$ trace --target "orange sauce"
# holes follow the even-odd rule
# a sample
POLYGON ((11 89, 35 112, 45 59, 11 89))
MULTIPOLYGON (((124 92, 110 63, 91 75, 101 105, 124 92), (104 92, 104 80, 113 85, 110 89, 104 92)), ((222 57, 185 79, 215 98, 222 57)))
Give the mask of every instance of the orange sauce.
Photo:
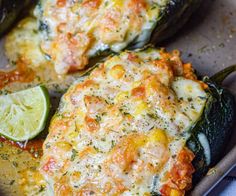
POLYGON ((28 151, 34 158, 38 158, 42 156, 43 152, 42 147, 44 140, 42 139, 34 139, 30 141, 26 142, 16 142, 8 139, 3 136, 0 136, 0 142, 4 142, 11 145, 23 150, 28 151))
POLYGON ((17 62, 17 66, 16 69, 13 70, 8 72, 2 71, 0 71, 0 89, 11 83, 16 82, 20 82, 25 83, 33 81, 35 75, 33 70, 27 67, 25 61, 22 59, 21 59, 17 62))

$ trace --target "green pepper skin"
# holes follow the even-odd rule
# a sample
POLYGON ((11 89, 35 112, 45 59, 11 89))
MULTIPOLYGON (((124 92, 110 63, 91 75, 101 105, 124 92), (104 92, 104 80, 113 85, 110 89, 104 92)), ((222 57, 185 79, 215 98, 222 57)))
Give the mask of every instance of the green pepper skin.
POLYGON ((152 34, 151 41, 149 42, 154 43, 158 43, 172 36, 187 22, 190 17, 199 7, 202 1, 203 0, 171 0, 169 4, 167 8, 168 9, 163 10, 161 20, 157 22, 157 27, 152 34))
POLYGON ((155 29, 149 34, 146 32, 141 32, 150 36, 143 36, 143 39, 135 40, 128 46, 128 49, 134 49, 143 47, 145 44, 150 43, 154 45, 172 36, 186 23, 189 18, 199 7, 202 1, 203 0, 170 0, 166 7, 162 8, 161 13, 159 18, 157 19, 155 29))
MULTIPOLYGON (((232 72, 236 71, 236 64, 221 71, 210 78, 208 77, 204 77, 203 80, 208 86, 207 92, 208 96, 205 108, 201 117, 196 123, 189 131, 191 136, 187 141, 186 146, 196 155, 192 163, 195 169, 193 176, 192 182, 193 186, 197 184, 206 174, 210 168, 214 166, 219 162, 222 157, 229 140, 232 133, 232 129, 234 121, 236 117, 236 105, 234 96, 226 89, 220 86, 221 84, 226 77, 232 72), (204 149, 199 140, 198 135, 202 133, 205 135, 208 141, 210 149, 210 162, 208 165, 205 155, 204 149)), ((159 196, 160 194, 156 192, 152 192, 151 195, 154 196, 159 196)))
MULTIPOLYGON (((221 159, 231 135, 233 123, 236 115, 235 108, 236 108, 234 96, 227 90, 221 87, 218 83, 223 81, 222 75, 224 78, 231 72, 226 73, 229 68, 225 69, 214 76, 210 79, 209 77, 204 77, 203 81, 208 84, 208 88, 207 92, 209 96, 207 101, 206 106, 200 119, 190 131, 191 135, 187 142, 187 147, 193 151, 195 155, 195 159, 193 161, 193 165, 196 171, 193 175, 193 185, 199 182, 201 178, 205 175, 210 168, 216 165, 219 160, 221 159), (203 148, 197 136, 201 133, 205 134, 209 143, 210 149, 210 162, 208 165, 207 163, 203 148), (211 80, 213 79, 216 81, 211 80)), ((231 69, 233 71, 232 66, 231 69)))
POLYGON ((161 8, 161 12, 159 17, 156 19, 156 23, 155 28, 151 31, 149 28, 147 31, 143 31, 140 35, 127 46, 127 49, 131 50, 141 48, 145 46, 145 45, 149 43, 153 45, 155 45, 160 42, 174 35, 187 21, 190 17, 199 7, 202 1, 203 0, 169 0, 169 2, 165 7, 161 8))
POLYGON ((202 1, 203 0, 171 0, 166 9, 162 11, 161 18, 157 23, 157 25, 152 35, 150 42, 153 43, 157 43, 162 41, 170 37, 176 33, 187 21, 190 17, 199 7, 202 1))
POLYGON ((17 18, 27 6, 31 5, 30 4, 35 2, 35 0, 0 0, 0 37, 13 25, 17 18))

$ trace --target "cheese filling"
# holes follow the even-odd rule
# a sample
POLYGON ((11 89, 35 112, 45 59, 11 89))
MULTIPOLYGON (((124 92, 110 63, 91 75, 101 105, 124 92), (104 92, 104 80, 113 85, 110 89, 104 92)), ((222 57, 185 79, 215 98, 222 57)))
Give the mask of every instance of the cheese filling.
POLYGON ((40 171, 54 195, 88 195, 92 194, 99 195, 149 195, 153 192, 165 195, 173 192, 184 193, 191 185, 191 176, 194 171, 191 162, 195 155, 184 147, 189 135, 188 130, 194 125, 201 115, 206 101, 207 95, 201 82, 197 81, 189 64, 183 64, 175 52, 171 54, 151 48, 144 51, 136 52, 124 52, 117 56, 111 57, 97 68, 86 78, 82 81, 75 83, 62 98, 60 106, 51 123, 49 133, 43 147, 44 151, 40 166, 40 171))

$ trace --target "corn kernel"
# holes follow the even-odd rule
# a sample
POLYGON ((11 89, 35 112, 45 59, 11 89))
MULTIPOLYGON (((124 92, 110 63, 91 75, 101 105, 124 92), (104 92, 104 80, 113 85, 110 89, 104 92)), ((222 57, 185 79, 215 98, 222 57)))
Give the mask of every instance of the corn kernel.
POLYGON ((70 134, 69 132, 68 138, 72 140, 76 138, 77 136, 78 138, 79 133, 77 132, 71 132, 70 134))
POLYGON ((120 8, 123 7, 124 3, 124 1, 122 0, 113 0, 114 5, 120 8))
POLYGON ((147 140, 147 138, 144 134, 142 137, 136 137, 134 141, 135 147, 140 147, 146 144, 147 140))
POLYGON ((125 74, 125 70, 124 70, 123 66, 118 64, 118 65, 113 66, 110 71, 111 72, 109 72, 112 77, 116 79, 120 79, 125 74))
POLYGON ((193 92, 193 88, 192 85, 188 85, 185 87, 187 92, 192 93, 193 92))
POLYGON ((79 4, 75 4, 71 7, 71 11, 74 13, 79 10, 79 6, 80 8, 79 4))
POLYGON ((119 56, 114 56, 110 58, 104 63, 105 68, 109 68, 118 64, 121 63, 121 60, 119 56))
POLYGON ((34 181, 38 183, 41 183, 39 182, 44 183, 45 183, 44 179, 41 173, 37 171, 35 171, 33 177, 34 181))
POLYGON ((129 95, 127 91, 123 91, 125 92, 121 92, 117 94, 114 100, 115 103, 121 102, 121 101, 125 100, 128 96, 129 95))
POLYGON ((152 73, 148 70, 144 70, 142 73, 143 77, 143 79, 145 79, 149 77, 152 73))
POLYGON ((170 196, 183 196, 183 193, 182 192, 175 189, 171 189, 170 196))
POLYGON ((152 78, 149 82, 146 87, 146 90, 147 96, 151 96, 154 93, 158 92, 158 94, 163 95, 168 95, 169 91, 169 88, 168 88, 156 79, 154 78, 152 78))
POLYGON ((150 19, 154 18, 155 15, 156 17, 157 13, 158 12, 159 12, 158 6, 156 9, 149 9, 147 12, 148 19, 149 17, 150 19))
POLYGON ((71 145, 70 143, 66 142, 58 142, 57 141, 56 146, 63 150, 68 151, 70 150, 72 146, 71 145))
POLYGON ((155 129, 150 133, 150 137, 149 137, 151 142, 159 142, 165 145, 167 145, 168 141, 168 139, 165 133, 166 132, 160 129, 155 129))
POLYGON ((132 88, 135 88, 141 85, 141 81, 137 81, 133 83, 132 84, 132 88))
POLYGON ((142 101, 142 102, 137 105, 135 109, 134 113, 135 117, 137 115, 139 115, 145 112, 146 110, 147 112, 148 105, 146 103, 142 101))
POLYGON ((147 93, 148 96, 153 94, 158 88, 158 84, 156 80, 152 79, 147 85, 146 89, 147 93))
POLYGON ((81 176, 81 173, 78 171, 76 171, 72 173, 70 178, 71 178, 72 181, 75 182, 79 181, 81 176))

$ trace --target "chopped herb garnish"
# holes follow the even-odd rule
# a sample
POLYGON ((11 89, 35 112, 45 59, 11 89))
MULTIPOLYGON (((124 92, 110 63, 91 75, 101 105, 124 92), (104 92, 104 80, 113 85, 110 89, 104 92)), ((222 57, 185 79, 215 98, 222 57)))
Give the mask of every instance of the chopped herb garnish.
POLYGON ((46 149, 50 148, 50 144, 47 143, 45 146, 46 149))
POLYGON ((15 181, 16 180, 11 180, 9 184, 9 185, 13 185, 15 181))
POLYGON ((190 102, 194 100, 190 97, 188 97, 188 101, 190 102))
POLYGON ((156 114, 152 113, 147 113, 147 114, 150 118, 157 119, 157 118, 156 114))
POLYGON ((99 171, 100 173, 102 168, 101 166, 102 165, 98 165, 99 171))
POLYGON ((101 116, 97 115, 96 116, 95 120, 98 122, 102 121, 101 120, 101 116))
POLYGON ((111 147, 112 149, 115 145, 115 141, 113 139, 111 142, 111 147))
POLYGON ((45 186, 42 186, 41 184, 39 191, 39 193, 44 191, 45 190, 45 186))
POLYGON ((12 164, 15 168, 18 167, 18 163, 14 161, 13 160, 12 164))
POLYGON ((71 159, 69 160, 74 161, 75 160, 75 156, 76 157, 78 152, 74 149, 72 149, 72 152, 71 159))
POLYGON ((0 154, 1 158, 4 160, 8 160, 9 156, 8 154, 0 154))

